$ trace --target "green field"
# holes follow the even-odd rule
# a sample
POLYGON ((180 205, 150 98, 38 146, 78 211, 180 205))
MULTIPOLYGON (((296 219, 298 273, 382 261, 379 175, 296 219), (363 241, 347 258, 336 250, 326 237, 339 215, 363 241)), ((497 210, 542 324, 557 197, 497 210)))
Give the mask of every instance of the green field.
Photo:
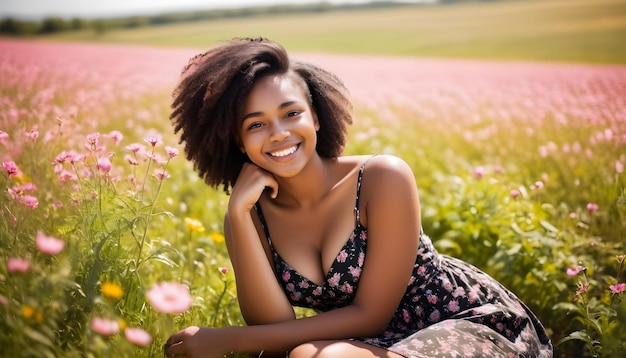
POLYGON ((284 44, 289 50, 339 53, 516 60, 528 60, 626 64, 626 0, 512 0, 495 2, 489 1, 460 3, 448 5, 415 5, 382 9, 339 11, 315 14, 297 14, 228 19, 110 31, 97 35, 91 30, 51 36, 47 39, 131 44, 136 45, 163 46, 208 47, 218 41, 240 36, 262 36, 274 39, 284 44))

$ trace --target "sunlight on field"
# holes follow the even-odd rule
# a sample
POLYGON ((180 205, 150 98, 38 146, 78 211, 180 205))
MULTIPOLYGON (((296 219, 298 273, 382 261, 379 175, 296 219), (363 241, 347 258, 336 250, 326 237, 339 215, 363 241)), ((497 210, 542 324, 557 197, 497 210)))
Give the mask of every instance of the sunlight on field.
POLYGON ((620 0, 532 0, 514 0, 510 1, 464 3, 442 6, 415 6, 387 9, 229 19, 126 30, 113 30, 102 35, 96 35, 91 31, 55 36, 54 39, 139 44, 157 46, 206 47, 216 42, 243 36, 264 36, 281 42, 289 49, 299 51, 365 54, 386 54, 407 56, 488 58, 610 63, 626 63, 626 48, 623 44, 626 33, 626 3, 620 0))
MULTIPOLYGON (((204 185, 186 159, 169 122, 170 92, 188 58, 214 41, 261 28, 297 51, 295 56, 322 66, 338 74, 350 88, 356 104, 355 122, 347 149, 348 154, 387 153, 402 157, 412 166, 420 189, 423 225, 440 252, 458 256, 489 272, 514 292, 538 314, 555 342, 573 333, 580 338, 583 332, 602 344, 606 354, 624 352, 626 312, 623 296, 626 213, 625 173, 626 157, 626 66, 592 65, 319 54, 323 50, 361 52, 370 47, 377 53, 451 55, 481 36, 490 36, 491 45, 464 50, 464 54, 517 58, 524 33, 519 26, 530 18, 510 16, 512 9, 538 20, 536 34, 525 39, 529 58, 536 58, 542 51, 532 54, 530 40, 563 8, 555 4, 573 4, 544 45, 543 50, 564 39, 563 51, 576 52, 564 42, 574 30, 595 28, 585 20, 578 26, 576 20, 590 12, 584 1, 554 1, 494 3, 488 12, 482 3, 449 8, 450 29, 419 41, 385 41, 415 36, 435 27, 438 8, 390 11, 386 30, 376 30, 374 12, 366 24, 356 25, 356 14, 328 14, 323 17, 329 29, 309 26, 305 16, 249 22, 238 20, 105 34, 101 41, 186 46, 182 49, 115 45, 12 41, 0 41, 0 187, 4 194, 0 196, 0 347, 6 356, 162 357, 162 345, 170 333, 191 324, 222 326, 243 324, 224 242, 222 220, 228 196, 204 185), (499 27, 467 34, 450 25, 461 24, 480 10, 499 27), (158 297, 167 288, 182 300, 164 306, 158 297), (447 43, 438 53, 424 50, 430 41, 447 43), (511 36, 510 47, 493 46, 495 39, 511 36), (405 21, 407 32, 391 30, 398 21, 405 21), (370 42, 360 43, 358 34, 370 34, 370 42)), ((623 23, 615 18, 625 8, 612 0, 603 0, 615 10, 595 15, 608 18, 595 27, 623 32, 623 23)), ((557 347, 558 356, 575 356, 587 348, 583 342, 569 341, 557 347)), ((600 51, 598 57, 617 59, 621 57, 600 51)))

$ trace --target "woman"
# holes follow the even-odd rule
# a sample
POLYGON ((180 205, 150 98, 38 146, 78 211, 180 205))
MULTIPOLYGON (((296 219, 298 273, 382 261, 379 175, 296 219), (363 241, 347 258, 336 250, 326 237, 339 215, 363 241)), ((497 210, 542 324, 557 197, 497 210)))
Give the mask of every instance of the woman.
POLYGON ((220 357, 231 352, 302 357, 552 357, 552 347, 540 322, 515 296, 490 277, 468 264, 436 253, 429 238, 421 232, 419 199, 413 172, 405 162, 394 156, 342 156, 348 126, 352 123, 350 100, 341 81, 330 73, 310 64, 292 62, 281 45, 265 39, 235 39, 191 59, 174 94, 172 121, 185 146, 185 153, 208 184, 231 192, 224 226, 227 245, 235 274, 240 307, 247 326, 218 328, 190 327, 171 336, 165 347, 167 356, 220 357), (311 307, 320 313, 312 317, 296 319, 292 306, 311 307))

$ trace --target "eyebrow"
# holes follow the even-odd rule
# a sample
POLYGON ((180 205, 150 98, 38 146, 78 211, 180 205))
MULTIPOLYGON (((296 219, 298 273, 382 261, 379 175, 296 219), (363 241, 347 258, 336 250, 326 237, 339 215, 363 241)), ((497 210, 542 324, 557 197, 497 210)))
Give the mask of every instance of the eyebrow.
MULTIPOLYGON (((252 112, 247 114, 242 118, 242 122, 250 118, 259 116, 263 115, 263 112, 259 112, 252 112)), ((300 103, 300 101, 289 101, 281 104, 278 108, 281 109, 288 107, 295 104, 300 103)))

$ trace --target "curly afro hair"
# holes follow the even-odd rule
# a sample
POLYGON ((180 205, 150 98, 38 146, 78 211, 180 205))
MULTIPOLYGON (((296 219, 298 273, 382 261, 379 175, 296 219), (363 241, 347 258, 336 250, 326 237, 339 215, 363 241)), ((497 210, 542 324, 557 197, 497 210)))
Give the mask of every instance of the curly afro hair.
POLYGON ((312 64, 291 61, 284 47, 273 41, 262 38, 237 38, 219 45, 190 59, 188 64, 183 68, 180 81, 173 93, 172 113, 170 117, 176 134, 180 133, 180 143, 184 143, 184 148, 187 159, 193 162, 194 168, 207 184, 215 188, 223 186, 224 191, 229 192, 236 180, 244 163, 249 161, 247 155, 242 153, 238 145, 239 127, 245 100, 256 80, 266 75, 284 75, 294 79, 308 94, 311 107, 318 116, 320 127, 317 136, 317 152, 321 157, 334 158, 340 156, 344 150, 348 128, 352 121, 352 106, 347 89, 341 80, 331 73, 312 64))

